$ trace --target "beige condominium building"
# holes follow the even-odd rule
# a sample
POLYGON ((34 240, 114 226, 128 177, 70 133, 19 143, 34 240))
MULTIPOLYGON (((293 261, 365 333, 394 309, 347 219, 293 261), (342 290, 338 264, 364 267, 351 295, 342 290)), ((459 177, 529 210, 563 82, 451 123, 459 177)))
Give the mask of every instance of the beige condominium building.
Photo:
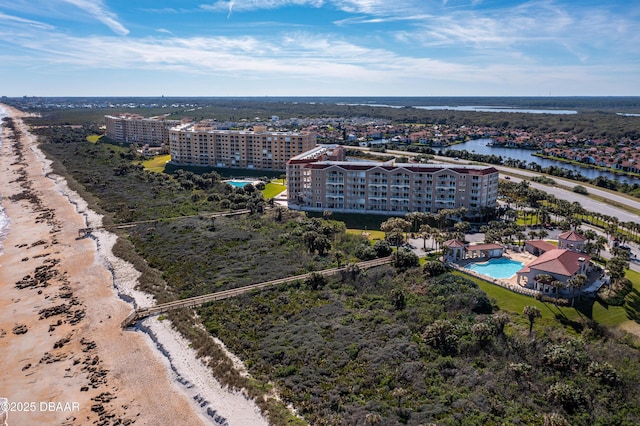
POLYGON ((285 171, 287 161, 291 158, 311 149, 316 145, 316 133, 280 132, 267 131, 266 126, 254 126, 253 131, 243 130, 218 130, 205 124, 187 124, 171 128, 170 133, 170 143, 171 163, 178 165, 185 165, 209 167, 236 168, 285 171))
POLYGON ((159 146, 169 142, 169 128, 175 126, 180 123, 180 120, 167 120, 163 118, 146 118, 140 115, 127 113, 119 115, 105 115, 106 136, 117 142, 134 143, 141 145, 159 146))
POLYGON ((335 147, 320 147, 291 159, 287 166, 288 202, 290 208, 309 211, 329 211, 353 213, 400 214, 411 212, 436 212, 443 209, 466 208, 469 215, 480 215, 488 209, 496 207, 498 187, 498 170, 493 167, 461 165, 363 162, 337 161, 328 158, 337 158, 335 147))

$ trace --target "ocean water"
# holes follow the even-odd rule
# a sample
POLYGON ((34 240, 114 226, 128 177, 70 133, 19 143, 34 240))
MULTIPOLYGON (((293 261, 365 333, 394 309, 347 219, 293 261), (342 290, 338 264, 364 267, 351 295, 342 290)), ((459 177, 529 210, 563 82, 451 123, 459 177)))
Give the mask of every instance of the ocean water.
MULTIPOLYGON (((0 256, 3 251, 3 242, 8 231, 9 223, 9 219, 1 205, 0 206, 0 256)), ((8 115, 6 111, 0 106, 0 120, 8 115)), ((3 129, 0 125, 0 149, 2 146, 2 139, 3 135, 2 133, 3 129)), ((2 188, 0 185, 0 201, 3 199, 2 188)))

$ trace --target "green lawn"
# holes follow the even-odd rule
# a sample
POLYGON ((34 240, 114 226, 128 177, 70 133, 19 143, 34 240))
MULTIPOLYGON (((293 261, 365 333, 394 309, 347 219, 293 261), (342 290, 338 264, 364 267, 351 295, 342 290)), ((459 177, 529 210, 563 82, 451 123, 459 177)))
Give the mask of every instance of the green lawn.
POLYGON ((623 306, 606 306, 596 300, 584 299, 576 303, 576 307, 557 307, 553 304, 539 301, 531 297, 512 292, 504 288, 457 271, 453 273, 463 275, 475 282, 491 299, 495 299, 500 309, 521 314, 525 306, 529 305, 538 307, 545 319, 556 319, 560 316, 564 321, 573 322, 580 322, 592 319, 601 324, 614 327, 630 321, 640 322, 640 273, 628 270, 626 276, 632 281, 634 290, 627 297, 627 303, 623 306))
POLYGON ((85 139, 91 143, 95 144, 95 142, 96 144, 101 137, 102 139, 102 135, 90 135, 85 139))
POLYGON ((168 154, 166 155, 160 155, 144 161, 141 163, 145 169, 150 171, 159 173, 163 172, 166 164, 172 157, 168 154))
POLYGON ((555 318, 555 314, 562 314, 573 319, 578 319, 579 316, 574 308, 566 308, 556 307, 552 304, 539 301, 531 297, 513 292, 497 285, 492 284, 485 281, 455 270, 454 274, 462 275, 473 281, 488 295, 490 299, 496 299, 499 307, 504 310, 521 314, 525 306, 534 306, 539 308, 544 318, 555 318))
POLYGON ((279 194, 286 190, 286 184, 280 183, 285 181, 277 179, 270 182, 266 184, 265 188, 262 192, 264 198, 267 199, 276 197, 279 194))
POLYGON ((362 235, 362 233, 368 233, 368 239, 371 241, 379 240, 383 240, 385 236, 384 232, 375 230, 352 229, 347 229, 347 233, 351 234, 362 235))

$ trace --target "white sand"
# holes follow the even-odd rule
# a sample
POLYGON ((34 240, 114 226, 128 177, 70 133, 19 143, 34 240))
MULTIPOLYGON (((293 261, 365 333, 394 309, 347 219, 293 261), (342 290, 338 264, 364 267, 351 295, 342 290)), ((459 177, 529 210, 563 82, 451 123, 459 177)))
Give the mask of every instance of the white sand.
MULTIPOLYGON (((23 165, 18 164, 5 137, 0 158, 0 173, 8 184, 2 187, 3 203, 11 222, 0 266, 0 354, 0 372, 0 397, 8 397, 10 401, 77 402, 80 408, 77 412, 9 412, 9 424, 89 424, 99 420, 100 414, 91 409, 100 393, 108 392, 117 397, 102 404, 107 413, 121 419, 135 420, 136 424, 198 424, 267 425, 258 408, 241 393, 228 391, 219 384, 189 346, 187 341, 174 330, 169 322, 151 318, 144 320, 141 329, 148 331, 121 331, 120 324, 133 308, 121 299, 134 300, 137 307, 150 306, 155 303, 152 297, 135 289, 139 274, 131 265, 112 255, 111 249, 116 240, 115 235, 102 230, 92 233, 92 238, 77 239, 77 229, 87 226, 100 226, 102 217, 88 209, 86 202, 67 187, 65 179, 54 176, 45 177, 50 171, 50 164, 36 147, 33 139, 25 130, 22 140, 25 146, 23 165), (86 315, 78 324, 71 325, 66 320, 52 331, 49 325, 61 316, 39 320, 39 310, 64 303, 59 294, 64 286, 71 291, 86 315), (39 212, 25 201, 9 202, 6 197, 23 191, 16 179, 20 170, 27 172, 31 186, 44 205, 55 213, 56 224, 36 221, 39 212), (52 258, 61 259, 55 269, 61 273, 50 280, 49 285, 38 293, 35 289, 16 289, 16 282, 52 258), (86 369, 92 358, 105 373, 106 382, 84 390, 90 376, 86 369), (11 329, 20 323, 28 327, 27 334, 14 334, 11 329), (45 353, 60 356, 58 361, 50 363, 40 361, 45 353), (53 343, 69 337, 69 342, 61 348, 53 350, 53 343), (86 348, 87 341, 95 342, 95 348, 86 348)), ((12 116, 19 117, 21 112, 6 107, 12 116)))

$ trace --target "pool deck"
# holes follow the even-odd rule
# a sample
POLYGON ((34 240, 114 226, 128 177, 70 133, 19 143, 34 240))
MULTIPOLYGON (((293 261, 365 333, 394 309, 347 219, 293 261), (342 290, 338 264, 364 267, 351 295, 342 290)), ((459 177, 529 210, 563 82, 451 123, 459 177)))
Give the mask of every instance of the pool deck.
MULTIPOLYGON (((492 259, 500 259, 497 257, 491 258, 486 257, 482 258, 465 259, 456 263, 452 263, 457 269, 486 281, 505 288, 520 294, 525 294, 534 297, 541 292, 530 289, 518 284, 516 274, 509 278, 492 278, 469 269, 464 268, 470 263, 481 263, 486 262, 492 259)), ((501 258, 505 258, 521 262, 526 265, 538 257, 536 257, 528 253, 515 252, 510 250, 506 250, 501 258)))

